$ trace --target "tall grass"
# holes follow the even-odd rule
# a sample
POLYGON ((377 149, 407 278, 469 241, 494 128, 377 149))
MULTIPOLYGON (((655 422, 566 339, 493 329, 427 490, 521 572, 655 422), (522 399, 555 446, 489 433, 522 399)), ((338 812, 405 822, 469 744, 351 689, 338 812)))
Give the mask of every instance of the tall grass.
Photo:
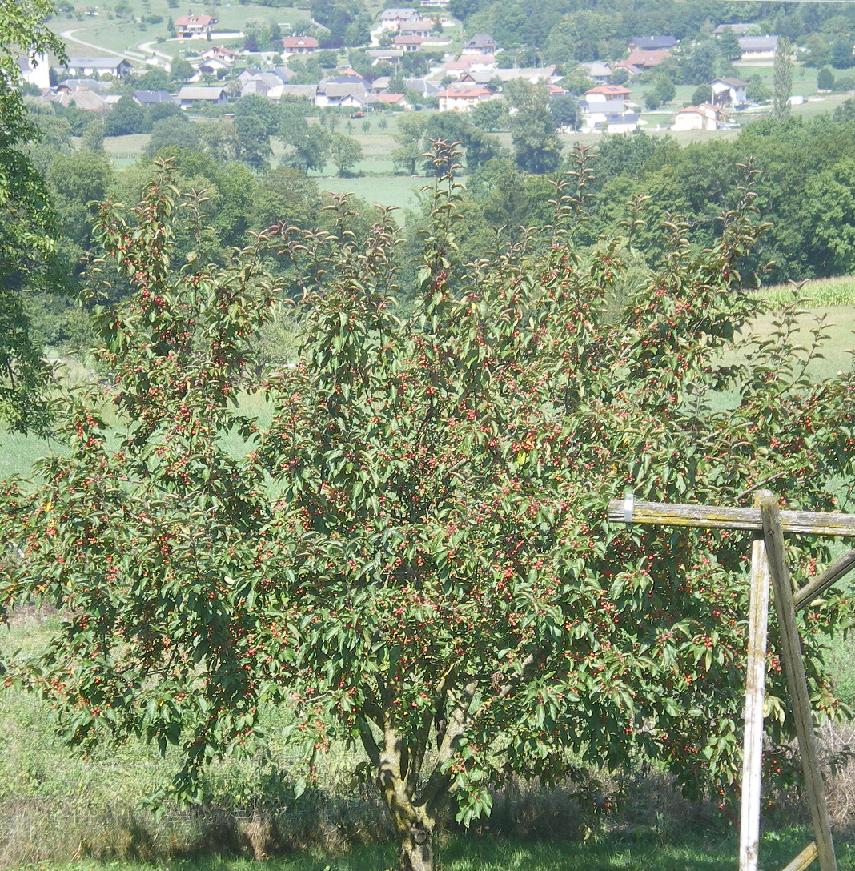
POLYGON ((784 305, 797 301, 807 308, 822 307, 855 306, 855 276, 841 276, 837 277, 800 282, 791 282, 765 287, 758 291, 758 296, 776 305, 784 305))

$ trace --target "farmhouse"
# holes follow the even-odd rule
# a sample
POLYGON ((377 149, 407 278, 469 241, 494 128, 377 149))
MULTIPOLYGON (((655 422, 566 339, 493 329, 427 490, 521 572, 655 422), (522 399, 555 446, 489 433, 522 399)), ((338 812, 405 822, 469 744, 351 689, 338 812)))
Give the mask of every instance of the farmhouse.
POLYGON ((128 77, 132 68, 130 62, 121 57, 85 56, 74 56, 69 58, 66 65, 69 75, 76 77, 84 77, 100 75, 107 75, 119 78, 128 77))
POLYGON ((291 36, 283 39, 282 42, 284 53, 291 55, 303 55, 315 53, 319 48, 319 41, 313 37, 305 36, 291 36))
POLYGON ((766 36, 757 37, 753 36, 740 37, 738 41, 741 53, 741 62, 768 65, 773 63, 778 44, 778 36, 766 36))
POLYGON ((191 107, 195 104, 221 104, 227 102, 227 93, 225 88, 217 86, 183 86, 178 93, 178 101, 181 108, 186 109, 191 107))
POLYGON ((579 105, 582 115, 582 132, 605 132, 614 133, 631 132, 638 128, 639 117, 637 113, 630 110, 625 102, 631 91, 622 85, 599 85, 587 91, 579 105))
POLYGON ((675 117, 672 129, 676 131, 703 130, 717 130, 720 116, 719 108, 709 104, 703 104, 699 106, 690 106, 679 111, 675 117))
POLYGON ((748 102, 746 95, 748 83, 734 78, 723 77, 714 80, 711 85, 712 99, 712 104, 717 107, 743 108, 748 102))
POLYGON ((21 77, 23 81, 38 88, 43 91, 47 90, 51 87, 50 76, 50 65, 47 55, 41 54, 29 57, 23 56, 18 59, 18 66, 21 77))
POLYGON ((438 93, 440 111, 468 112, 481 103, 495 98, 495 94, 487 88, 475 85, 476 86, 450 87, 438 93))
POLYGON ((208 15, 190 15, 178 17, 175 21, 176 36, 180 39, 192 39, 207 38, 210 34, 214 26, 218 20, 208 15))

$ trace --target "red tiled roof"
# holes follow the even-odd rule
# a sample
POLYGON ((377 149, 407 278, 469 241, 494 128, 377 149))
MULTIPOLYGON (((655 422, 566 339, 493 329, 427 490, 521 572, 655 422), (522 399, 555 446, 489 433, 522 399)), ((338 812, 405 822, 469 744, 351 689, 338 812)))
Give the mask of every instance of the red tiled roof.
POLYGON ((405 94, 389 93, 376 94, 376 99, 378 102, 390 104, 396 104, 402 102, 405 98, 405 94))
POLYGON ((213 17, 206 15, 188 15, 177 18, 174 23, 177 27, 195 25, 204 27, 213 23, 215 19, 213 17))
POLYGON ((473 88, 450 88, 439 92, 438 97, 452 98, 453 97, 471 99, 475 99, 492 95, 491 91, 482 87, 475 87, 473 88))
POLYGON ((630 94, 630 90, 623 86, 619 85, 600 85, 588 90, 585 94, 600 94, 612 96, 626 96, 630 94))
POLYGON ((643 50, 637 49, 632 51, 623 63, 643 68, 651 68, 659 65, 667 59, 672 54, 667 50, 643 50))
POLYGON ((318 48, 319 44, 318 40, 312 37, 299 36, 285 37, 282 42, 284 48, 318 48))

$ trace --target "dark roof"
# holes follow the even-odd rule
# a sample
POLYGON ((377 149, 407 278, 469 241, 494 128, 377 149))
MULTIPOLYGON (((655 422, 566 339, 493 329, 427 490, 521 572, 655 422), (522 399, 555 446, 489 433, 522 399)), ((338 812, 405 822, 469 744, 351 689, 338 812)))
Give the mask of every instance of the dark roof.
POLYGON ((660 50, 673 48, 679 41, 673 36, 664 35, 662 36, 635 37, 630 40, 630 45, 643 50, 660 50))
POLYGON ((739 45, 742 51, 773 51, 777 49, 778 41, 778 36, 768 36, 750 37, 742 37, 738 39, 739 45))
POLYGON ((139 103, 143 105, 148 105, 168 102, 172 102, 172 97, 167 91, 159 90, 137 90, 133 92, 133 98, 139 103))
POLYGON ((486 34, 475 34, 466 44, 466 48, 470 48, 492 47, 496 45, 495 40, 490 36, 486 34))
POLYGON ((110 69, 116 69, 122 64, 129 65, 129 61, 120 57, 73 56, 68 59, 67 68, 110 69))
POLYGON ((320 85, 322 87, 329 84, 337 84, 341 85, 356 84, 361 84, 365 81, 361 76, 335 75, 321 80, 320 85))

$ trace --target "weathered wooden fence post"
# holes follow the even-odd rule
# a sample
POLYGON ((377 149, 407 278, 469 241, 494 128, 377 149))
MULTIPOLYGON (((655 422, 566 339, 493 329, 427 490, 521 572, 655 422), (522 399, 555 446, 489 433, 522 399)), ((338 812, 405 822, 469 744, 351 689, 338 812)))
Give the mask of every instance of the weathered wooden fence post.
MULTIPOLYGON (((758 871, 762 786, 762 757, 769 599, 769 568, 764 537, 756 532, 753 543, 749 616, 749 632, 744 713, 744 748, 741 791, 741 814, 739 871, 758 871)), ((758 494, 755 500, 756 508, 760 504, 758 494)))
POLYGON ((855 514, 779 511, 775 496, 768 491, 760 492, 753 508, 635 502, 631 495, 609 503, 608 516, 611 521, 677 527, 733 529, 754 531, 749 617, 749 640, 746 676, 745 722, 739 871, 756 871, 758 865, 765 668, 770 580, 771 575, 775 590, 775 604, 781 631, 781 650, 801 755, 806 791, 816 840, 787 865, 784 871, 803 871, 818 857, 822 871, 836 871, 837 867, 813 727, 813 719, 795 615, 797 610, 810 603, 855 567, 855 549, 834 562, 819 576, 794 594, 785 555, 783 533, 855 537, 855 514))
POLYGON ((820 769, 813 723, 813 717, 797 625, 793 591, 785 555, 782 525, 777 501, 773 494, 766 492, 760 500, 766 548, 775 591, 775 602, 779 625, 781 650, 800 751, 805 788, 815 836, 820 868, 824 871, 837 871, 837 867, 826 800, 825 788, 820 769))

